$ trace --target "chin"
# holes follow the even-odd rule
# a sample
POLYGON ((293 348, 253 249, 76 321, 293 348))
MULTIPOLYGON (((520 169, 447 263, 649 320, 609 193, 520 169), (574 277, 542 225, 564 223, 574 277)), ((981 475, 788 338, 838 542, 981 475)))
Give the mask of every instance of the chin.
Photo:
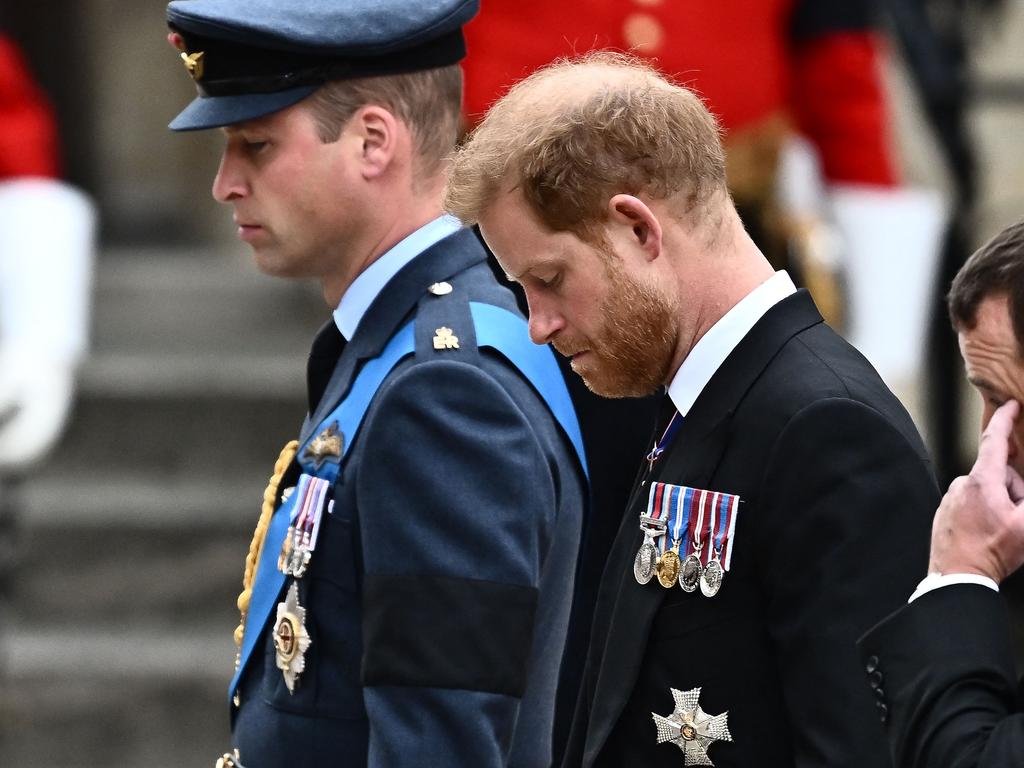
POLYGON ((622 372, 603 372, 592 369, 588 370, 582 366, 578 367, 573 363, 572 369, 583 381, 586 387, 593 393, 602 397, 613 399, 644 397, 655 393, 661 384, 657 381, 651 384, 648 377, 635 377, 627 375, 622 372))
POLYGON ((296 272, 294 265, 286 259, 281 258, 279 255, 271 252, 263 251, 253 248, 254 261, 257 268, 263 274, 274 277, 290 278, 301 277, 296 272))

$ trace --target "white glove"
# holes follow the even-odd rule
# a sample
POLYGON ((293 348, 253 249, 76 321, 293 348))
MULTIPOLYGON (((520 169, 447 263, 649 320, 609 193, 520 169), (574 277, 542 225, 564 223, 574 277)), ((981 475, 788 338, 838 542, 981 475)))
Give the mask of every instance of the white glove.
POLYGON ((835 225, 842 238, 849 302, 849 339, 872 363, 889 386, 895 388, 919 375, 923 366, 930 312, 939 290, 936 280, 942 240, 947 219, 947 207, 940 193, 934 190, 911 188, 881 188, 836 185, 829 189, 830 208, 835 225))
POLYGON ((67 364, 48 361, 15 359, 10 355, 0 354, 0 450, 0 476, 22 473, 43 458, 57 440, 68 416, 74 389, 75 368, 67 364))
POLYGON ((41 458, 57 439, 67 417, 72 397, 75 371, 85 352, 88 336, 88 319, 96 220, 95 208, 88 197, 73 187, 57 180, 30 178, 0 183, 0 473, 20 471, 41 458))

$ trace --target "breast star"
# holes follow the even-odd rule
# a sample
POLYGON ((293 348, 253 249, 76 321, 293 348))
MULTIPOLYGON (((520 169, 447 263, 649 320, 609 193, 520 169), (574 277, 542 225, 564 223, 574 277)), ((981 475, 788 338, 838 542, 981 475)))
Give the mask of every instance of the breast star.
POLYGON ((657 728, 657 740, 659 744, 669 742, 673 743, 683 751, 684 766, 715 766, 708 754, 708 748, 716 741, 733 741, 728 729, 728 712, 712 716, 704 712, 699 705, 700 687, 685 691, 670 689, 675 702, 675 708, 672 714, 667 717, 651 713, 657 728))

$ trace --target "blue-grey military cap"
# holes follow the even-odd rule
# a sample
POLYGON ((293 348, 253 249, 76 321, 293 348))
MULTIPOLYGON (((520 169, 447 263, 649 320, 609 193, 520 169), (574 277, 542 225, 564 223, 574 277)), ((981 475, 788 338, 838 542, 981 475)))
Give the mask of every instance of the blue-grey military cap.
POLYGON ((412 72, 455 64, 466 56, 462 27, 477 13, 479 0, 175 0, 168 5, 167 16, 172 42, 180 48, 185 68, 196 84, 199 96, 169 124, 172 130, 196 130, 224 126, 271 114, 301 101, 330 80, 412 72))

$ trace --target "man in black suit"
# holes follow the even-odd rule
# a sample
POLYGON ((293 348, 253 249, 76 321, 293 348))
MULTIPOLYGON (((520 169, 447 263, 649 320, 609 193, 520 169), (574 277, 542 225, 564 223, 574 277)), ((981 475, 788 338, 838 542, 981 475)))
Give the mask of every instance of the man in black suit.
POLYGON ((907 414, 862 357, 826 326, 806 293, 796 291, 785 272, 775 273, 747 235, 726 190, 718 125, 697 97, 629 57, 603 54, 552 66, 527 78, 496 104, 454 160, 445 205, 467 223, 476 222, 507 274, 522 285, 529 301, 531 337, 560 350, 593 391, 615 397, 643 395, 667 387, 662 417, 602 575, 584 679, 564 766, 888 766, 888 750, 872 697, 863 684, 854 645, 862 623, 911 589, 926 561, 924 540, 938 496, 925 450, 907 414))
POLYGON ((983 398, 983 432, 977 461, 968 476, 955 479, 937 511, 933 526, 928 574, 907 604, 869 632, 860 643, 871 685, 890 710, 889 734, 896 765, 917 768, 946 766, 998 768, 1024 763, 1024 727, 1006 609, 997 586, 1024 563, 1024 459, 1019 407, 1024 395, 1024 221, 997 235, 967 261, 954 280, 949 296, 950 315, 958 333, 968 378, 983 398))

